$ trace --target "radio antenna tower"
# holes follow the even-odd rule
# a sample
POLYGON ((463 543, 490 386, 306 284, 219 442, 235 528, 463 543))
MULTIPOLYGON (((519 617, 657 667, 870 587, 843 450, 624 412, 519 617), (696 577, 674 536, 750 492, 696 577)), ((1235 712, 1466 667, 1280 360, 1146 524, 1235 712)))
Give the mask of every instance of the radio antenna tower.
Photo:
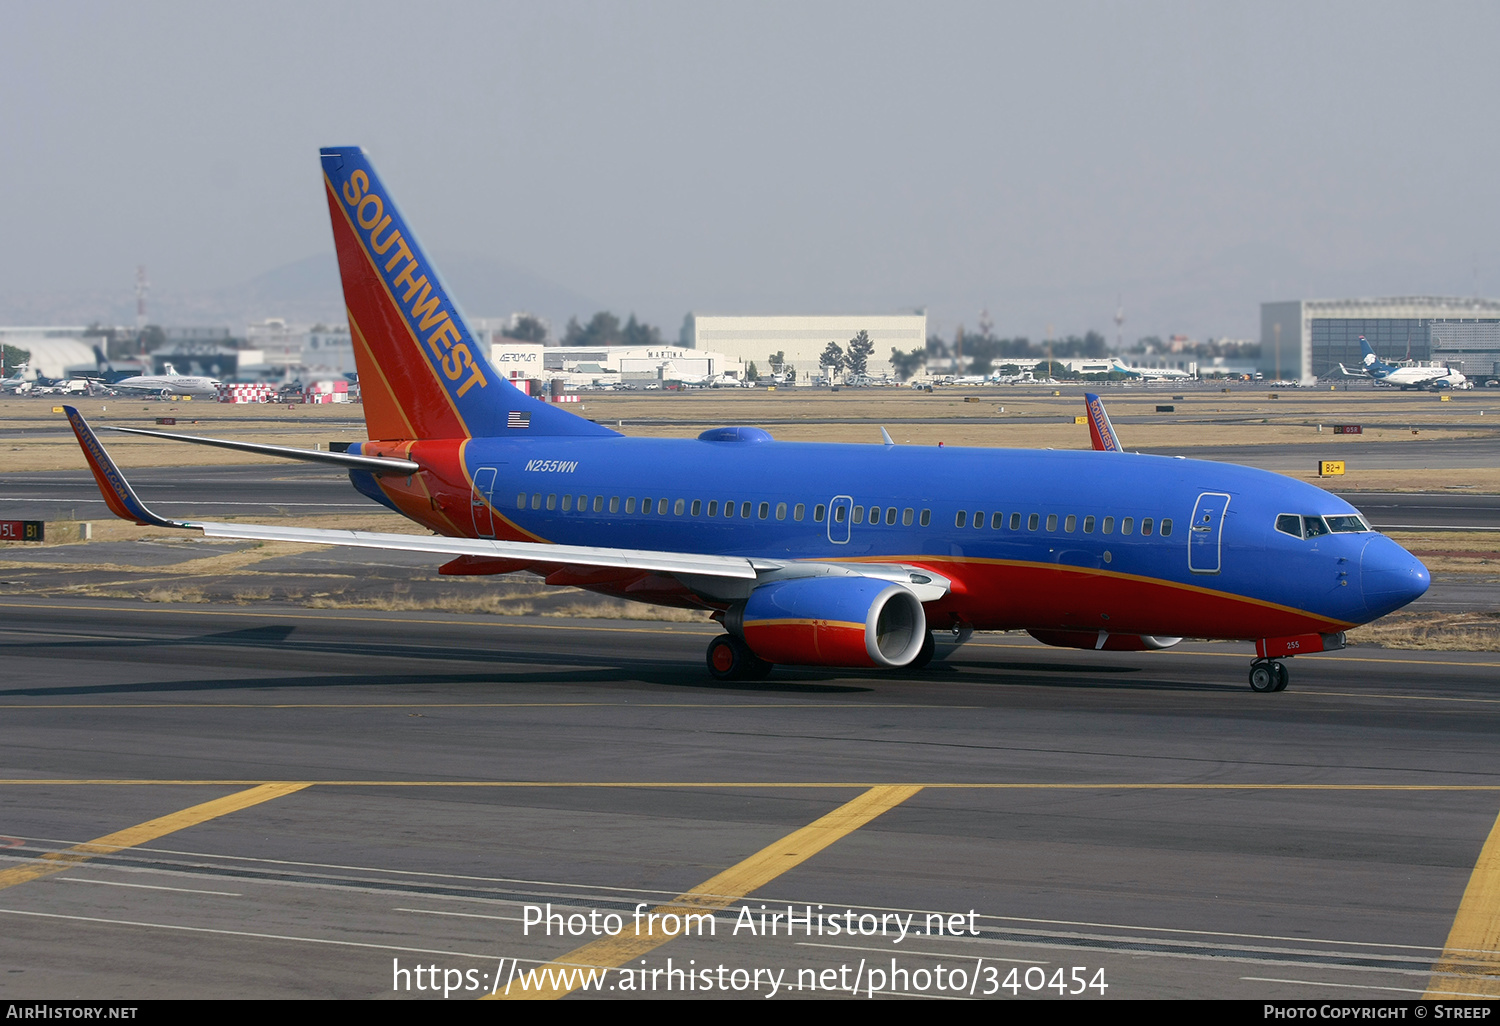
POLYGON ((138 265, 137 269, 135 290, 137 299, 136 324, 138 335, 146 325, 146 297, 150 287, 147 277, 145 265, 138 265))

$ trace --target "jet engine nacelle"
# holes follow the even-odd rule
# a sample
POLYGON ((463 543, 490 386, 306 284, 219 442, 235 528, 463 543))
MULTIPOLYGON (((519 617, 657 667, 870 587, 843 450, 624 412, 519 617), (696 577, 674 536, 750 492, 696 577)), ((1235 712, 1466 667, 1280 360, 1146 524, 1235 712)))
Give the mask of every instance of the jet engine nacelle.
POLYGON ((911 590, 886 580, 864 577, 810 577, 771 582, 756 588, 747 599, 732 606, 725 616, 725 628, 743 639, 757 657, 772 663, 853 667, 902 667, 912 662, 921 651, 927 634, 926 616, 919 599, 911 590))
POLYGON ((1103 631, 1027 630, 1034 639, 1051 646, 1110 651, 1134 651, 1157 650, 1173 647, 1184 639, 1177 637, 1169 637, 1126 634, 1115 634, 1103 631))

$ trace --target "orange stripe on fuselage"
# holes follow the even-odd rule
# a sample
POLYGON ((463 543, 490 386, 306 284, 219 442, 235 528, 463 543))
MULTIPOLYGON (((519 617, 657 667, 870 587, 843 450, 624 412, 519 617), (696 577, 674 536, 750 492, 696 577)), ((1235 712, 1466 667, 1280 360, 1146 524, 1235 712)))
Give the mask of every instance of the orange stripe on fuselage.
POLYGON ((1100 569, 1042 563, 979 558, 895 555, 855 559, 848 562, 896 563, 929 569, 954 581, 950 595, 926 605, 929 623, 944 625, 953 615, 978 629, 997 630, 1028 628, 1095 631, 1104 629, 1114 633, 1248 639, 1345 630, 1357 624, 1286 606, 1193 585, 1100 569))

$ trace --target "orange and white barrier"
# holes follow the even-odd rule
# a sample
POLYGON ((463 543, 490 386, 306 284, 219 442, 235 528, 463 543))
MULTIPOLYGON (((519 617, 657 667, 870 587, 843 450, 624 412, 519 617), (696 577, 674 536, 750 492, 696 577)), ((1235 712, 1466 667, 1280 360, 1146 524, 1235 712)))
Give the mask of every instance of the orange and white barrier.
POLYGON ((275 395, 274 387, 265 383, 232 383, 228 384, 220 384, 217 389, 217 401, 221 403, 263 403, 271 400, 275 395))

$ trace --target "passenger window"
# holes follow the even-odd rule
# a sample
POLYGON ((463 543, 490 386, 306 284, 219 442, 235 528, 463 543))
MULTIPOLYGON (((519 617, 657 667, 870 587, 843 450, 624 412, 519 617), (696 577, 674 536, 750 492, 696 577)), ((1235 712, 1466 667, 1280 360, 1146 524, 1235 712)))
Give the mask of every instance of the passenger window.
POLYGON ((733 518, 735 515, 735 503, 732 501, 726 501, 724 505, 724 516, 727 518, 733 518))
POLYGON ((765 502, 760 502, 758 510, 758 517, 762 520, 767 519, 769 512, 769 503, 765 502))
POLYGON ((1300 515, 1282 514, 1276 518, 1276 530, 1299 539, 1303 537, 1300 515))
POLYGON ((960 510, 956 513, 955 526, 958 528, 962 528, 966 526, 967 520, 967 511, 960 510))
POLYGON ((1141 525, 1141 532, 1142 536, 1150 536, 1153 531, 1153 518, 1143 518, 1141 525))
POLYGON ((685 511, 685 500, 680 498, 673 503, 673 514, 680 517, 685 511))
POLYGON ((930 509, 923 509, 921 513, 919 522, 921 527, 926 527, 930 525, 931 513, 930 509))
POLYGON ((1009 524, 1009 530, 1019 530, 1021 526, 1021 513, 1011 513, 1009 524))
POLYGON ((557 497, 555 493, 550 493, 547 495, 545 504, 547 511, 555 510, 557 505, 557 497))
POLYGON ((748 501, 741 502, 740 515, 742 519, 749 519, 751 516, 752 503, 748 501))
POLYGON ((516 509, 526 509, 527 496, 525 492, 518 494, 516 509))
POLYGON ((1093 532, 1095 524, 1095 517, 1091 515, 1084 517, 1083 526, 1083 532, 1087 534, 1093 532))
POLYGON ((653 506, 653 500, 649 497, 642 497, 640 507, 641 513, 647 515, 651 514, 653 506))
POLYGON ((597 513, 603 511, 604 497, 601 495, 596 495, 593 500, 593 512, 597 513))
POLYGON ((658 499, 657 512, 660 515, 666 515, 668 508, 669 499, 664 498, 658 499))
POLYGON ((1046 530, 1049 532, 1053 532, 1056 530, 1058 518, 1056 514, 1049 514, 1046 523, 1046 530))
POLYGON ((877 506, 871 506, 869 513, 869 521, 871 525, 877 525, 881 523, 881 508, 877 506))
POLYGON ((636 501, 635 497, 627 497, 625 503, 625 513, 630 514, 634 514, 636 507, 636 501))
POLYGON ((788 506, 785 502, 777 503, 776 512, 776 519, 779 521, 787 519, 786 518, 788 506))
POLYGON ((612 514, 618 513, 620 508, 620 498, 617 496, 611 496, 609 499, 608 511, 612 514))
POLYGON ((691 515, 695 517, 701 515, 702 507, 702 500, 693 500, 691 507, 691 515))
POLYGON ((1040 524, 1040 518, 1039 514, 1034 513, 1029 515, 1027 522, 1027 528, 1031 531, 1036 531, 1040 524))
POLYGON ((914 510, 911 508, 905 508, 902 513, 902 522, 903 526, 911 526, 914 520, 914 510))
POLYGON ((707 517, 716 517, 718 514, 718 500, 712 500, 708 502, 707 513, 707 517))
POLYGON ((1076 515, 1067 515, 1064 522, 1064 531, 1068 533, 1074 532, 1076 525, 1076 515))
POLYGON ((587 511, 588 503, 588 495, 579 495, 577 498, 577 502, 576 507, 579 512, 583 512, 587 511))
POLYGON ((805 504, 799 503, 794 506, 793 513, 793 517, 794 521, 801 522, 805 516, 805 504))
POLYGON ((1160 526, 1160 536, 1165 537, 1170 536, 1172 531, 1172 521, 1169 517, 1161 521, 1160 526))
POLYGON ((1306 537, 1311 538, 1327 534, 1328 530, 1321 517, 1308 516, 1304 518, 1306 537))
POLYGON ((1130 517, 1125 517, 1121 522, 1121 535, 1130 536, 1133 532, 1134 519, 1130 517))
POLYGON ((814 521, 818 523, 822 523, 824 519, 826 511, 824 504, 816 504, 814 510, 814 521))
POLYGON ((534 510, 541 508, 541 497, 540 493, 533 493, 531 497, 531 508, 534 510))
POLYGON ((991 521, 991 528, 997 530, 1002 528, 1004 521, 1004 514, 997 511, 992 514, 991 521))
POLYGON ((973 515, 973 527, 976 529, 982 529, 985 525, 985 514, 981 511, 975 511, 973 515))
POLYGON ((843 523, 845 520, 846 511, 844 507, 839 506, 834 508, 833 520, 837 523, 843 523))
POLYGON ((864 515, 864 506, 854 506, 852 509, 852 524, 859 524, 863 523, 864 515))
POLYGON ((1108 535, 1113 533, 1114 523, 1114 518, 1111 516, 1107 516, 1102 520, 1101 530, 1101 534, 1108 535))
POLYGON ((886 513, 886 525, 894 525, 896 522, 898 511, 896 507, 888 507, 886 513))
POLYGON ((571 511, 573 497, 569 494, 562 495, 562 511, 571 511))

